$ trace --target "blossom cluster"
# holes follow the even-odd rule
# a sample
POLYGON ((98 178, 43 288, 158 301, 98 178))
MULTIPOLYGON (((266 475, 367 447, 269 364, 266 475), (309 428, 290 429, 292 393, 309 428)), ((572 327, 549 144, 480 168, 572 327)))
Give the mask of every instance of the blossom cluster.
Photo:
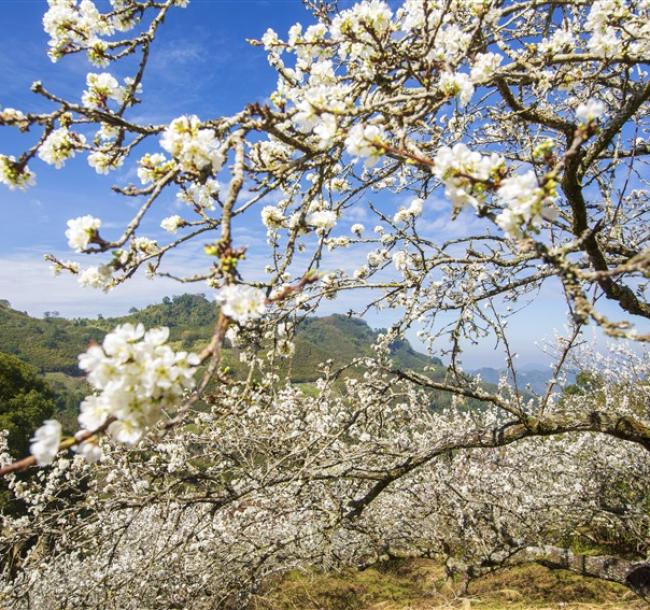
POLYGON ((93 240, 97 237, 99 228, 101 227, 101 220, 90 215, 84 216, 68 220, 67 224, 68 228, 64 234, 68 240, 68 245, 77 252, 81 252, 85 250, 93 240))
MULTIPOLYGON (((393 220, 394 223, 401 223, 410 221, 412 219, 419 217, 422 213, 424 201, 418 197, 412 200, 407 208, 402 208, 394 215, 393 220)), ((355 232, 354 227, 352 227, 352 231, 355 232)))
POLYGON ((305 220, 307 224, 316 228, 316 229, 325 231, 331 229, 336 223, 337 219, 337 215, 333 210, 317 209, 312 211, 306 216, 305 220))
POLYGON ((497 199, 504 209, 496 218, 496 222, 506 233, 515 238, 520 237, 524 226, 534 228, 539 227, 542 219, 553 220, 556 216, 556 212, 553 206, 554 200, 554 185, 548 184, 544 188, 540 187, 538 180, 534 172, 531 170, 523 174, 514 175, 503 180, 498 189, 496 195, 497 199))
POLYGON ((202 127, 202 123, 196 115, 178 117, 171 122, 165 131, 160 142, 162 147, 176 159, 182 170, 190 172, 198 172, 208 169, 214 174, 220 169, 224 161, 224 156, 220 149, 220 143, 213 129, 202 127))
POLYGON ((153 154, 146 154, 139 160, 137 172, 138 177, 141 181, 145 185, 156 181, 161 178, 174 167, 174 163, 170 161, 161 153, 155 153, 153 154))
POLYGON ((24 189, 35 184, 35 174, 29 169, 27 165, 20 166, 14 156, 0 155, 0 182, 6 185, 12 190, 17 188, 24 189))
POLYGON ((177 215, 173 215, 163 219, 160 225, 164 230, 170 233, 176 233, 180 227, 185 226, 186 222, 181 216, 177 215))
POLYGON ((230 284, 220 289, 216 296, 217 303, 221 306, 221 311, 229 318, 241 325, 246 325, 264 315, 267 307, 267 300, 264 291, 254 287, 237 284, 230 284))
POLYGON ((346 139, 345 143, 347 151, 353 156, 366 159, 365 166, 371 166, 378 162, 381 157, 384 153, 385 134, 383 128, 378 125, 366 125, 356 124, 350 131, 346 139))
MULTIPOLYGON (((79 4, 74 0, 48 0, 49 7, 43 18, 43 26, 45 31, 50 37, 50 49, 49 54, 52 61, 57 61, 71 45, 77 44, 81 45, 89 50, 89 59, 95 57, 99 60, 103 53, 104 45, 99 37, 112 35, 116 28, 117 21, 113 21, 100 13, 92 0, 82 0, 79 4), (94 48, 94 56, 90 51, 94 48)), ((100 60, 95 62, 102 64, 100 60)))
POLYGON ((112 170, 120 168, 124 161, 124 157, 118 153, 107 148, 104 150, 96 150, 88 155, 88 164, 99 174, 106 175, 112 170))
POLYGON ((132 445, 138 442, 146 430, 159 420, 165 409, 172 409, 178 406, 178 400, 194 385, 194 377, 199 360, 196 354, 175 351, 166 344, 169 337, 169 329, 165 327, 146 330, 142 324, 133 325, 128 323, 117 327, 105 337, 101 346, 95 345, 79 356, 79 367, 87 373, 87 380, 97 392, 82 401, 79 423, 82 428, 91 431, 96 430, 111 419, 107 432, 117 440, 132 445))
POLYGON ((451 147, 442 147, 438 152, 434 160, 433 174, 445 184, 445 193, 450 199, 455 209, 459 210, 468 204, 478 209, 485 199, 485 185, 500 177, 505 167, 505 162, 503 157, 496 153, 486 156, 471 150, 463 143, 459 143, 451 147))
POLYGON ((88 73, 86 79, 87 89, 83 92, 82 99, 83 104, 90 108, 105 108, 109 100, 117 101, 120 104, 125 101, 127 94, 127 88, 119 85, 118 81, 109 73, 88 73))
POLYGON ((211 211, 215 209, 215 200, 220 190, 220 185, 218 181, 212 178, 208 178, 204 183, 198 183, 194 182, 187 186, 177 194, 177 198, 182 202, 192 206, 199 211, 211 211))
POLYGON ((43 425, 36 430, 34 436, 31 440, 30 449, 31 454, 36 458, 37 464, 41 466, 51 464, 54 460, 59 450, 62 432, 61 424, 55 420, 46 420, 43 425))
POLYGON ((82 286, 101 290, 107 292, 114 286, 113 267, 109 264, 104 264, 100 265, 92 265, 79 272, 78 283, 82 286))
POLYGON ((62 168, 66 160, 74 156, 77 150, 79 150, 86 142, 85 136, 71 132, 64 126, 53 131, 47 138, 40 148, 38 154, 40 159, 49 164, 54 166, 58 169, 62 168))

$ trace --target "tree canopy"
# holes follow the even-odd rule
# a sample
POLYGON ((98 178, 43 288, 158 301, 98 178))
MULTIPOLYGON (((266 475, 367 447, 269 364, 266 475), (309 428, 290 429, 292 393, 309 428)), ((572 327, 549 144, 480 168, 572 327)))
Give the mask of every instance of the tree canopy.
POLYGON ((29 447, 29 440, 33 432, 44 420, 54 413, 55 397, 50 387, 39 377, 37 369, 25 363, 15 356, 0 353, 0 428, 8 433, 7 440, 13 457, 17 458, 27 454, 29 447))

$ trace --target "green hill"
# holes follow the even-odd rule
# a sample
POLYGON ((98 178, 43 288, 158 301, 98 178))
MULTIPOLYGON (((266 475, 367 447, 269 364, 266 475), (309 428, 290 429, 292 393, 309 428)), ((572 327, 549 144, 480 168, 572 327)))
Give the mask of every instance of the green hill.
MULTIPOLYGON (((74 431, 80 402, 91 391, 78 365, 78 354, 85 351, 91 341, 101 342, 106 333, 119 324, 127 322, 142 322, 146 327, 167 326, 170 330, 170 343, 177 350, 199 351, 209 342, 217 316, 217 309, 214 303, 202 295, 183 294, 139 310, 133 308, 128 315, 114 318, 66 319, 51 311, 42 319, 32 317, 25 313, 12 309, 7 301, 0 301, 0 355, 7 354, 32 367, 53 393, 57 417, 68 431, 74 431)), ((306 392, 311 390, 311 385, 319 376, 319 365, 330 359, 335 367, 347 366, 355 358, 372 355, 372 345, 380 331, 374 330, 362 320, 341 315, 332 315, 325 317, 307 317, 300 322, 295 339, 296 352, 289 362, 283 362, 279 371, 293 382, 302 384, 306 392)), ((439 367, 439 377, 445 376, 441 363, 413 350, 408 341, 401 340, 392 345, 392 355, 397 366, 422 371, 426 365, 439 367)), ((234 350, 227 347, 224 351, 224 364, 229 366, 235 376, 245 373, 234 350)), ((436 405, 445 405, 449 401, 447 396, 436 396, 436 405)), ((349 369, 346 375, 360 375, 362 369, 349 369)))
MULTIPOLYGON (((170 340, 175 348, 198 351, 208 342, 217 316, 216 306, 204 296, 186 294, 164 299, 162 303, 151 305, 140 310, 132 309, 128 315, 114 318, 84 319, 80 318, 71 320, 51 315, 43 319, 35 318, 6 306, 0 306, 0 352, 11 354, 36 367, 43 373, 62 373, 69 376, 81 376, 77 364, 77 356, 86 349, 90 341, 101 342, 104 335, 116 325, 125 322, 142 322, 146 327, 165 326, 170 327, 170 340)), ((363 320, 336 314, 320 318, 305 318, 299 325, 295 340, 296 350, 290 370, 291 381, 303 383, 313 381, 318 377, 318 365, 331 358, 335 366, 345 366, 354 358, 372 354, 371 347, 379 332, 370 328, 363 320)), ((428 365, 443 365, 413 350, 407 340, 395 342, 392 351, 397 366, 421 370, 428 365)), ((237 365, 226 349, 226 357, 237 369, 237 365)))
POLYGON ((105 334, 105 330, 94 325, 94 321, 80 320, 68 320, 60 317, 34 318, 25 313, 14 310, 7 306, 0 306, 0 351, 15 356, 37 368, 42 373, 55 371, 73 375, 81 375, 77 365, 77 356, 92 341, 100 341, 105 334))

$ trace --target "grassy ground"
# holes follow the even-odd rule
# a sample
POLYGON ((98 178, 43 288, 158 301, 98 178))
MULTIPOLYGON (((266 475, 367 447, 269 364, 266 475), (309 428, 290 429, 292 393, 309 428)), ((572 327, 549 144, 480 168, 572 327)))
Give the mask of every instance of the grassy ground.
POLYGON ((586 578, 563 571, 552 571, 537 565, 522 566, 486 576, 472 583, 467 594, 461 595, 446 581, 444 572, 438 564, 424 559, 389 564, 362 572, 350 570, 335 574, 293 572, 287 575, 256 601, 255 610, 441 610, 445 609, 510 610, 639 610, 650 607, 622 586, 586 578))

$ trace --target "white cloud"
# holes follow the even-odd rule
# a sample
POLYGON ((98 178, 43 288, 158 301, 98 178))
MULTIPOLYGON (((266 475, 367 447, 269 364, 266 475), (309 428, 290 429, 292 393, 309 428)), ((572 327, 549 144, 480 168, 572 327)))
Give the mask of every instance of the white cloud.
POLYGON ((343 214, 344 220, 353 222, 357 222, 367 220, 369 216, 368 213, 367 208, 361 205, 357 205, 352 207, 345 210, 343 214))

